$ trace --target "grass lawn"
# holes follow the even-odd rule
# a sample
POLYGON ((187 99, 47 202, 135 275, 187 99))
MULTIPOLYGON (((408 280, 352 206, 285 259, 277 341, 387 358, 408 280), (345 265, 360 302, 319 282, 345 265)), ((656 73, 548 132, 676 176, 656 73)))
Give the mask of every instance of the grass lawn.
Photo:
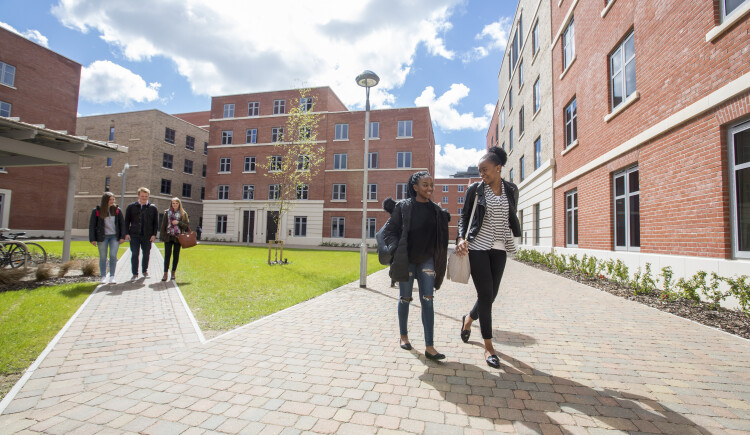
MULTIPOLYGON (((98 247, 94 246, 89 242, 85 241, 71 241, 71 259, 77 259, 91 257, 98 258, 98 247)), ((47 253, 48 257, 51 255, 57 258, 62 258, 63 243, 60 241, 47 241, 43 242, 36 242, 44 248, 47 253)), ((118 258, 122 256, 125 251, 129 248, 129 243, 127 242, 121 244, 118 250, 118 258)))
POLYGON ((35 289, 0 292, 0 397, 5 395, 27 367, 32 363, 96 287, 97 283, 88 282, 39 287, 35 289))

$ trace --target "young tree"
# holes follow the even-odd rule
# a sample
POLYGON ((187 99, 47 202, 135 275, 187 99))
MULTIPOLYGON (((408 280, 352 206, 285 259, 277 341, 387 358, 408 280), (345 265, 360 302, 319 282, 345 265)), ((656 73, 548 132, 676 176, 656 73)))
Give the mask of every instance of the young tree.
POLYGON ((272 187, 269 191, 269 200, 275 199, 277 213, 274 217, 277 230, 274 240, 279 241, 279 231, 280 223, 284 215, 293 208, 296 200, 308 198, 310 183, 317 173, 324 159, 325 151, 324 147, 317 143, 317 132, 320 115, 314 113, 317 97, 311 94, 309 88, 299 89, 299 97, 292 100, 283 131, 278 132, 275 138, 273 155, 269 156, 268 161, 261 163, 266 175, 270 178, 272 187))

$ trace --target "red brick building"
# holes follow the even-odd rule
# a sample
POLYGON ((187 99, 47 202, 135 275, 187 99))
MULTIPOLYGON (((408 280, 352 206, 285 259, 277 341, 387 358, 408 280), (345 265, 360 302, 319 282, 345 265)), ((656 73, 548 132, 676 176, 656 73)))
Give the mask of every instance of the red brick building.
MULTIPOLYGON (((273 198, 273 182, 262 167, 272 155, 279 154, 275 147, 279 129, 284 129, 291 103, 300 98, 299 90, 280 91, 216 97, 212 98, 203 234, 208 239, 265 243, 275 232, 272 216, 276 207, 273 198)), ((309 95, 316 101, 312 111, 319 115, 317 143, 325 149, 325 159, 314 180, 307 188, 304 199, 295 200, 293 207, 280 221, 280 238, 291 244, 318 245, 323 242, 357 244, 361 240, 362 194, 363 183, 365 112, 349 111, 329 87, 312 88, 309 95)), ((421 170, 434 171, 434 139, 429 111, 425 108, 371 110, 370 164, 368 170, 368 235, 372 238, 389 216, 380 205, 386 197, 402 198, 404 186, 412 173, 421 170)))
MULTIPOLYGON (((75 133, 81 65, 10 31, 0 28, 0 116, 16 118, 25 123, 43 125, 48 129, 66 132, 71 135, 75 133)), ((50 236, 63 236, 69 170, 66 165, 48 166, 9 167, 0 170, 0 226, 50 236), (43 202, 45 209, 60 211, 53 213, 39 213, 39 205, 43 202)))
POLYGON ((748 272, 750 253, 750 95, 750 0, 735 2, 716 1, 690 2, 678 0, 552 0, 552 68, 555 122, 554 145, 556 168, 554 188, 555 250, 568 254, 593 254, 599 258, 621 258, 633 269, 649 262, 656 271, 669 264, 678 276, 691 275, 697 270, 716 271, 725 276, 748 272))
POLYGON ((437 203, 443 208, 448 210, 451 215, 451 219, 449 223, 449 241, 453 242, 456 239, 458 230, 457 228, 459 219, 463 210, 466 189, 473 183, 477 181, 481 181, 481 177, 472 177, 470 178, 442 178, 434 180, 434 184, 433 201, 437 203))
POLYGON ((486 134, 486 145, 487 149, 493 146, 500 146, 499 139, 498 129, 499 123, 499 107, 498 102, 495 107, 492 118, 491 117, 490 125, 486 134))

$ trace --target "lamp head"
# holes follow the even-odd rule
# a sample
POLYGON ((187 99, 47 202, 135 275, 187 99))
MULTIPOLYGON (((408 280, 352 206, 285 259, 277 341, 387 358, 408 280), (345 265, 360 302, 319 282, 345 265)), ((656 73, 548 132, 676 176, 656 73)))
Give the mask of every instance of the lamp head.
POLYGON ((379 82, 379 76, 370 70, 366 70, 356 77, 356 81, 359 86, 368 88, 376 86, 379 82))

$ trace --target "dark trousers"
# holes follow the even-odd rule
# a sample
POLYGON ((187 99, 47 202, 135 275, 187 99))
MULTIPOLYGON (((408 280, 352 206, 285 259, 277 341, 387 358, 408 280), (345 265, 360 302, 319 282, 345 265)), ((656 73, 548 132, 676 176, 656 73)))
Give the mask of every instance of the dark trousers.
POLYGON ((165 244, 164 270, 165 273, 169 272, 170 256, 171 258, 173 255, 172 272, 176 271, 179 260, 179 257, 181 246, 179 242, 166 241, 165 244))
POLYGON ((150 237, 138 236, 131 236, 130 244, 131 256, 131 267, 133 276, 138 274, 139 252, 142 251, 141 269, 144 274, 147 272, 148 268, 151 246, 150 237))
POLYGON ((481 332, 483 339, 492 339, 492 320, 491 315, 492 309, 492 305, 498 293, 499 287, 506 263, 507 257, 506 251, 502 250, 490 249, 492 250, 469 250, 469 258, 472 278, 477 294, 477 300, 474 306, 470 312, 470 317, 474 320, 479 320, 481 332))

